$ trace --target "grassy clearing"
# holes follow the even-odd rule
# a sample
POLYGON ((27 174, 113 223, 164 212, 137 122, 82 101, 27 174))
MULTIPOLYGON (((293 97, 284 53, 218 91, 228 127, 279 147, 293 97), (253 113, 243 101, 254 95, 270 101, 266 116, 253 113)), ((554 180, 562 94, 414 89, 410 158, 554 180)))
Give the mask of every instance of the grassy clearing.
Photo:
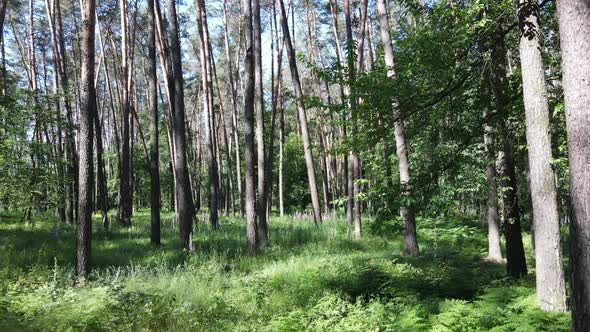
POLYGON ((105 233, 96 220, 92 251, 95 270, 91 281, 82 286, 74 284, 72 269, 74 246, 74 228, 63 226, 56 231, 52 218, 36 218, 32 224, 22 224, 17 215, 6 214, 0 215, 0 331, 165 331, 303 331, 570 331, 570 314, 548 314, 536 309, 533 276, 517 282, 504 278, 504 266, 484 262, 486 239, 481 226, 469 220, 447 219, 419 219, 419 236, 422 254, 416 258, 401 257, 401 236, 395 223, 378 224, 367 221, 365 240, 352 241, 347 228, 341 220, 330 220, 317 229, 310 221, 272 219, 270 230, 271 245, 258 256, 247 255, 244 225, 240 220, 223 219, 220 230, 214 232, 203 221, 196 236, 197 253, 189 254, 178 250, 177 233, 169 214, 163 214, 162 247, 155 250, 149 244, 149 210, 135 213, 133 227, 126 230, 115 225, 110 233, 105 233))

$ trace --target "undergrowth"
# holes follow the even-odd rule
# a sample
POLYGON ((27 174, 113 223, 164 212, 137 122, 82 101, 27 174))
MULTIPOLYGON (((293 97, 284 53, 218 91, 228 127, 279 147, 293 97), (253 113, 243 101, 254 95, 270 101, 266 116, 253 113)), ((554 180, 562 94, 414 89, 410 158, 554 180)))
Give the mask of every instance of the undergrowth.
POLYGON ((190 254, 178 250, 177 231, 170 214, 163 214, 162 247, 153 249, 149 244, 149 211, 137 211, 134 216, 132 228, 121 228, 116 225, 107 233, 96 219, 92 251, 93 275, 85 285, 77 284, 73 273, 74 227, 63 225, 57 226, 51 217, 37 217, 30 223, 22 223, 17 215, 4 213, 0 218, 0 331, 309 331, 570 331, 569 314, 551 314, 540 311, 535 304, 533 275, 518 281, 505 278, 504 266, 485 262, 486 238, 480 224, 457 218, 418 220, 421 255, 417 257, 401 257, 401 235, 396 221, 367 222, 367 233, 362 241, 354 241, 343 220, 331 220, 316 228, 311 221, 273 218, 270 223, 270 245, 258 255, 249 255, 246 249, 244 223, 238 219, 224 218, 218 231, 210 229, 205 222, 200 222, 194 239, 198 251, 190 254))

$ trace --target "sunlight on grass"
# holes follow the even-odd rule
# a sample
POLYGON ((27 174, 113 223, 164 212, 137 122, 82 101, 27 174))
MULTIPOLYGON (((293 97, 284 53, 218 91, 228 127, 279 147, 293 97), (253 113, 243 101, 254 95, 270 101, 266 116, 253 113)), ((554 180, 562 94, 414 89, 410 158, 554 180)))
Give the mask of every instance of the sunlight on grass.
POLYGON ((468 221, 421 219, 419 231, 422 255, 414 258, 400 256, 400 233, 382 231, 395 225, 373 225, 369 219, 365 238, 361 241, 353 241, 346 223, 330 220, 318 228, 311 221, 273 218, 270 222, 270 245, 259 255, 247 255, 244 222, 236 218, 222 218, 221 228, 214 232, 205 221, 198 224, 195 235, 196 253, 178 251, 177 231, 170 214, 163 214, 162 247, 153 249, 149 243, 149 211, 139 211, 134 214, 133 227, 125 229, 113 224, 110 232, 104 232, 97 218, 94 225, 93 258, 94 271, 90 282, 82 286, 76 284, 72 269, 74 229, 62 224, 56 232, 52 218, 37 219, 31 224, 24 224, 15 216, 3 215, 0 224, 0 330, 66 331, 134 331, 138 330, 205 331, 225 330, 230 331, 358 331, 381 330, 406 331, 569 331, 569 314, 547 314, 535 308, 533 276, 517 282, 504 278, 504 267, 483 261, 486 237, 479 225, 468 221))

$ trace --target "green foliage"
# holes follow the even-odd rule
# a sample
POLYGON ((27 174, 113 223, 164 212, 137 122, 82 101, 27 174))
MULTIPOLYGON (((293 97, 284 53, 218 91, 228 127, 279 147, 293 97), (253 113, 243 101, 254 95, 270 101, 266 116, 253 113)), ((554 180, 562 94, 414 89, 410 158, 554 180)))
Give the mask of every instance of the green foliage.
POLYGON ((285 166, 283 170, 284 188, 284 198, 285 208, 287 212, 304 211, 310 209, 311 203, 307 179, 307 173, 304 155, 303 143, 301 139, 295 132, 291 132, 286 138, 284 148, 284 162, 285 166))
POLYGON ((568 314, 549 314, 541 311, 535 306, 533 277, 517 282, 504 278, 504 266, 484 262, 486 237, 477 223, 468 218, 418 219, 422 255, 418 257, 401 257, 401 235, 400 220, 383 219, 378 221, 367 220, 370 231, 362 241, 352 241, 349 230, 342 220, 328 220, 318 229, 309 221, 271 219, 270 224, 270 246, 259 256, 248 255, 243 238, 243 221, 224 219, 218 232, 211 230, 205 222, 195 235, 197 252, 192 255, 178 251, 177 232, 168 214, 163 215, 163 246, 157 249, 149 247, 149 211, 138 211, 134 216, 133 227, 126 229, 113 225, 111 233, 94 233, 93 250, 94 271, 90 281, 83 285, 76 285, 71 263, 74 241, 74 229, 62 225, 56 232, 52 218, 37 219, 31 224, 21 224, 15 214, 1 214, 0 235, 0 330, 33 331, 151 331, 164 330, 187 331, 385 331, 569 331, 570 318, 568 314))

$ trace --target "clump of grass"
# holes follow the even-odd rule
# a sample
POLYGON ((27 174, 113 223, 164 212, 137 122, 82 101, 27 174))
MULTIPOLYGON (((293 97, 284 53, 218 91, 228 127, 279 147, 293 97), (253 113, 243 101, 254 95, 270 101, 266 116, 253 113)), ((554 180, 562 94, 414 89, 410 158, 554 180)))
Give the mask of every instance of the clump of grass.
MULTIPOLYGON (((63 331, 136 331, 140 330, 219 331, 348 331, 381 330, 408 331, 562 331, 569 330, 569 315, 543 313, 534 304, 534 283, 532 277, 518 282, 504 278, 504 267, 484 262, 486 239, 483 230, 470 221, 420 219, 419 235, 422 254, 418 257, 401 257, 401 234, 394 232, 372 231, 361 241, 354 241, 347 226, 341 220, 329 220, 317 228, 311 221, 273 218, 270 222, 270 245, 258 255, 249 255, 246 249, 244 222, 238 219, 223 218, 220 230, 211 230, 206 222, 199 223, 195 233, 196 253, 178 251, 177 231, 170 214, 163 214, 162 247, 153 249, 149 244, 149 212, 135 212, 132 228, 126 229, 114 225, 108 233, 102 230, 97 219, 93 239, 93 273, 90 283, 76 286, 73 271, 74 228, 61 225, 56 239, 52 218, 37 219, 33 224, 23 224, 18 219, 3 217, 0 227, 0 255, 3 265, 0 269, 0 330, 63 331)), ((389 226, 371 227, 371 220, 366 220, 372 230, 397 229, 389 226)))

